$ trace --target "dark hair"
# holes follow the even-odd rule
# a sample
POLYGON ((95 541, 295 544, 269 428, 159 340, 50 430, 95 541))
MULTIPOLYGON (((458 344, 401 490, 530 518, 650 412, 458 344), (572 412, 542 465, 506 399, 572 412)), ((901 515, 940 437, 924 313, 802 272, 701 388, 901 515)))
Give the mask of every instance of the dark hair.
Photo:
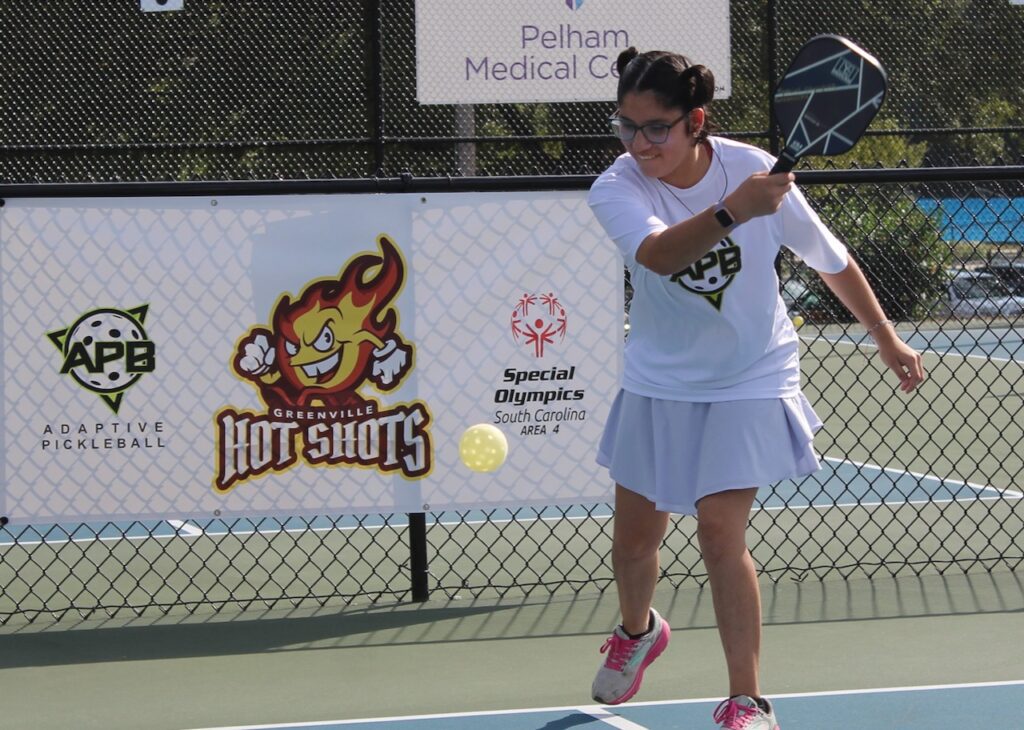
POLYGON ((705 108, 706 121, 697 135, 697 143, 705 141, 709 132, 718 130, 708 116, 706 108, 713 99, 715 86, 714 76, 710 69, 702 65, 692 64, 688 58, 682 55, 665 51, 649 51, 641 54, 635 47, 630 47, 618 55, 617 66, 619 77, 617 93, 617 101, 620 105, 627 93, 649 91, 654 93, 660 104, 669 108, 678 108, 687 113, 698 108, 705 108))

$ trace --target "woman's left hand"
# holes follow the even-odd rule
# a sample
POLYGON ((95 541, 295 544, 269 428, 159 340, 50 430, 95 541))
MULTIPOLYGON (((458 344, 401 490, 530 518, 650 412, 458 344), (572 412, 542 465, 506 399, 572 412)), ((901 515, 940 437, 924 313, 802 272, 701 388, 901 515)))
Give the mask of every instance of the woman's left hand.
POLYGON ((899 389, 906 393, 912 392, 926 377, 920 354, 894 335, 892 338, 878 343, 880 357, 883 363, 896 374, 900 381, 899 389))

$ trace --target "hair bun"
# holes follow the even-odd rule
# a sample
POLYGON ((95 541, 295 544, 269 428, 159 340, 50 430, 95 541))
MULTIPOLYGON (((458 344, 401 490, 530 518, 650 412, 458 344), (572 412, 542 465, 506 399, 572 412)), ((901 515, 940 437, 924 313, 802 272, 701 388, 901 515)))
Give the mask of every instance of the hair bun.
POLYGON ((688 66, 679 78, 685 89, 685 95, 690 103, 688 107, 693 108, 701 107, 709 103, 714 97, 715 84, 714 75, 705 65, 696 64, 688 66))
POLYGON ((638 56, 640 51, 635 47, 632 46, 620 53, 617 59, 616 67, 619 74, 621 76, 630 62, 638 56))

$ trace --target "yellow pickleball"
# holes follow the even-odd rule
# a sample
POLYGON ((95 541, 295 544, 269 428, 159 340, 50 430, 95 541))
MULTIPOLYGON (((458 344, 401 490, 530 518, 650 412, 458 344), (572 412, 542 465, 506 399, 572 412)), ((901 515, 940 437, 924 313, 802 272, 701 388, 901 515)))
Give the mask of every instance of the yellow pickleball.
POLYGON ((459 452, 462 462, 470 469, 477 472, 491 472, 503 465, 508 453, 508 442, 502 431, 493 425, 487 424, 477 424, 466 429, 460 440, 459 447, 459 452))
POLYGON ((798 329, 803 326, 805 320, 801 315, 797 315, 792 318, 792 322, 795 328, 798 329))

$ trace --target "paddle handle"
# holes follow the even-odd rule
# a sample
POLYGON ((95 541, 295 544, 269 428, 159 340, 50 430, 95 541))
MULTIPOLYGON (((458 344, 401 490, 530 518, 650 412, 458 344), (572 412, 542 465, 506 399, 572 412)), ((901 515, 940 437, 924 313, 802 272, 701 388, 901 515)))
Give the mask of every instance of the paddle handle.
POLYGON ((792 156, 784 151, 778 158, 771 170, 769 174, 785 173, 791 171, 796 164, 798 158, 792 156))

